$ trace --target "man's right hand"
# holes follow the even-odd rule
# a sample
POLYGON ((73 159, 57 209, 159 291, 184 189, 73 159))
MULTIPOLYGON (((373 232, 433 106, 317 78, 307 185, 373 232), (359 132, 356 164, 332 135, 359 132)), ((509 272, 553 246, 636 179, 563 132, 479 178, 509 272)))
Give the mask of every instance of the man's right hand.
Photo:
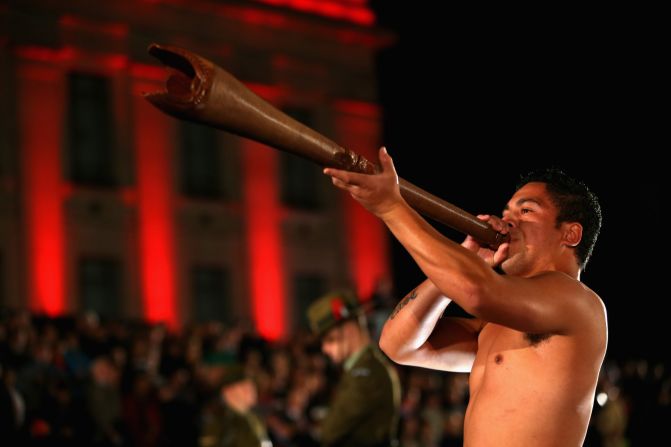
POLYGON ((406 202, 400 194, 399 181, 392 159, 383 146, 379 151, 380 172, 373 174, 365 174, 330 168, 324 168, 323 173, 331 177, 333 184, 339 188, 348 192, 356 200, 369 211, 378 217, 384 220, 384 216, 391 213, 393 209, 406 202))
MULTIPOLYGON (((509 242, 502 243, 496 250, 494 250, 482 244, 469 235, 466 238, 461 245, 469 250, 474 252, 488 264, 493 268, 499 266, 508 256, 509 242)), ((477 218, 490 224, 492 228, 504 235, 508 233, 508 225, 499 218, 491 215, 478 215, 477 218)))

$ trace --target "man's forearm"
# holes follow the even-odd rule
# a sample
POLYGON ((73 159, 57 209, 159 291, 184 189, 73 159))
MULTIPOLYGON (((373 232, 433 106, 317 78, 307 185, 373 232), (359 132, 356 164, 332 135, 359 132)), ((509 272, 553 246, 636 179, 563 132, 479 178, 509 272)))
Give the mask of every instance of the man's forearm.
POLYGON ((431 280, 427 279, 400 301, 385 324, 380 339, 380 347, 389 357, 397 361, 402 361, 403 357, 420 348, 428 339, 448 304, 452 301, 443 295, 431 280))

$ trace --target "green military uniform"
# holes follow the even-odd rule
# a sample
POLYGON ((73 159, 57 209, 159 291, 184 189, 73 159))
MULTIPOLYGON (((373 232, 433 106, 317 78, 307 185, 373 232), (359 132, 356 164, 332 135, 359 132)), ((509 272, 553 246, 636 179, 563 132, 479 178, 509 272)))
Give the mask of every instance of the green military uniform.
POLYGON ((239 413, 223 404, 204 423, 200 439, 200 447, 265 447, 271 445, 267 433, 260 420, 252 412, 244 413, 239 413))
MULTIPOLYGON (((396 370, 382 353, 372 345, 368 345, 345 360, 343 367, 343 373, 336 389, 327 414, 321 425, 321 444, 326 447, 388 447, 395 442, 400 409, 400 385, 396 370)), ((352 294, 340 292, 323 297, 314 302, 308 311, 308 316, 313 331, 321 336, 342 322, 359 318, 361 310, 356 299, 352 294)))
POLYGON ((345 369, 338 385, 327 415, 322 424, 321 442, 325 446, 346 446, 350 447, 389 446, 396 435, 396 427, 398 422, 400 401, 400 386, 396 372, 386 358, 370 344, 362 351, 352 356, 345 365, 345 369))
MULTIPOLYGON (((273 447, 262 421, 251 411, 241 412, 230 407, 224 402, 220 402, 215 411, 207 416, 204 420, 199 441, 200 447, 273 447)), ((223 376, 221 386, 225 387, 249 379, 245 374, 242 366, 237 364, 229 366, 223 376)))

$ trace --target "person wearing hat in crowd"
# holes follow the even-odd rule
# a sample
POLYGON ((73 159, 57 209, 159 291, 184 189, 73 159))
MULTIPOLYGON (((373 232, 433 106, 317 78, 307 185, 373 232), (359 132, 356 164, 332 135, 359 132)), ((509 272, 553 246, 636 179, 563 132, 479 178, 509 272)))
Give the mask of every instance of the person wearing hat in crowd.
POLYGON ((400 387, 396 370, 383 354, 373 345, 367 327, 365 316, 356 297, 349 291, 329 293, 317 299, 308 309, 308 318, 312 331, 321 338, 322 351, 336 364, 342 365, 343 373, 330 403, 328 412, 321 424, 320 443, 326 447, 346 446, 351 447, 378 447, 396 445, 396 432, 400 409, 400 387))
POLYGON ((221 404, 214 413, 205 419, 199 443, 201 447, 273 447, 269 438, 265 427, 259 418, 253 413, 252 408, 257 404, 257 389, 252 379, 246 375, 242 365, 232 364, 226 368, 222 380, 220 390, 221 404))

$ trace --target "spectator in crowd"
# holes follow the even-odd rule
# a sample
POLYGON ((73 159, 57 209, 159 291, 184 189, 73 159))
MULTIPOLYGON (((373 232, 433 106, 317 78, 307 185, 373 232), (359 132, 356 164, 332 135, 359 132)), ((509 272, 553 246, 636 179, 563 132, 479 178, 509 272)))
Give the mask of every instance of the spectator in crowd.
POLYGON ((400 384, 395 368, 371 342, 365 317, 357 299, 350 291, 330 293, 318 299, 308 308, 308 317, 312 331, 321 338, 322 350, 335 364, 342 365, 343 372, 327 414, 321 425, 320 439, 323 446, 369 447, 387 445, 395 443, 400 404, 400 384))
POLYGON ((200 438, 200 447, 272 447, 264 423, 254 413, 253 408, 257 403, 257 389, 251 378, 246 374, 242 365, 234 364, 228 367, 224 374, 220 390, 221 404, 210 414, 203 419, 203 427, 200 438))

